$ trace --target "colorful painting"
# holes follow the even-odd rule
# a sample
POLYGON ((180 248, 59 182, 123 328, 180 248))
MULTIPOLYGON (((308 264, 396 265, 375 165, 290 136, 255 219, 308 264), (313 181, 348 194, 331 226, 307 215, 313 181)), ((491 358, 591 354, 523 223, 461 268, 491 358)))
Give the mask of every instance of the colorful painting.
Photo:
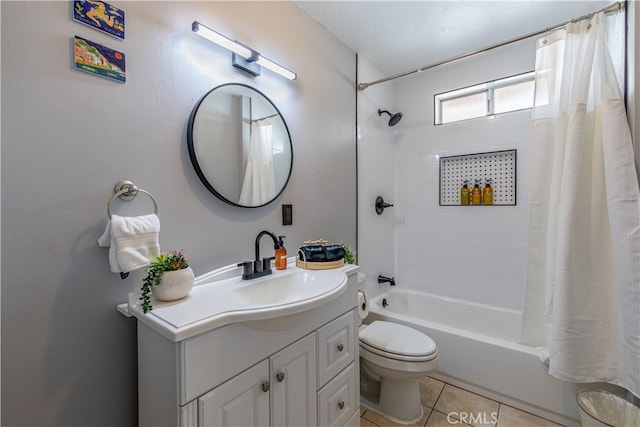
POLYGON ((94 74, 121 82, 126 82, 125 54, 82 38, 75 35, 74 41, 75 61, 75 68, 79 70, 94 74))
POLYGON ((97 29, 113 36, 123 39, 125 38, 125 12, 103 1, 89 0, 74 0, 73 16, 74 20, 97 29))

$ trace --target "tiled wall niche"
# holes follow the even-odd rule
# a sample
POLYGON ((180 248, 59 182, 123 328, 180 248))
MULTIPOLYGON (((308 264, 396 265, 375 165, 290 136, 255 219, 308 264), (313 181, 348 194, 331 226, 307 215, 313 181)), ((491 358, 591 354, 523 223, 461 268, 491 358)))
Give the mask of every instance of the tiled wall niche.
POLYGON ((463 155, 443 157, 439 158, 439 202, 440 206, 461 206, 460 193, 466 179, 470 190, 475 186, 476 180, 480 180, 480 185, 483 189, 489 177, 493 191, 493 205, 502 206, 516 206, 516 166, 517 160, 516 149, 463 155))

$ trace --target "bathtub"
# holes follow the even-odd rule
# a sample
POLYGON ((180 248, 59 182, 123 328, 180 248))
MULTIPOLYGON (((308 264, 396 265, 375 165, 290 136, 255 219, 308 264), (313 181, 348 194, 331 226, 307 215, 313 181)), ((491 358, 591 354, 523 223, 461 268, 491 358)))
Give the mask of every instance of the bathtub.
POLYGON ((366 324, 376 320, 386 320, 410 326, 430 336, 436 343, 439 354, 438 371, 431 376, 446 382, 567 426, 580 426, 578 407, 575 400, 576 390, 573 384, 561 381, 550 376, 539 358, 539 349, 518 344, 522 314, 518 311, 415 291, 394 289, 370 300, 370 313, 366 320, 366 324))

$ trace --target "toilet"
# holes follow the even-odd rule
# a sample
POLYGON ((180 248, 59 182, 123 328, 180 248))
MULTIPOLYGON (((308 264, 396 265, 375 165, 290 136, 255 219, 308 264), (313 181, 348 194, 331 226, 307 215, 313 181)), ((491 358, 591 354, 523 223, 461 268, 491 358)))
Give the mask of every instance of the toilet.
POLYGON ((404 424, 410 424, 422 418, 423 412, 420 400, 419 380, 437 369, 438 354, 436 344, 430 337, 410 327, 392 322, 376 320, 369 325, 360 326, 359 339, 361 382, 361 392, 364 406, 369 406, 394 421, 404 424))

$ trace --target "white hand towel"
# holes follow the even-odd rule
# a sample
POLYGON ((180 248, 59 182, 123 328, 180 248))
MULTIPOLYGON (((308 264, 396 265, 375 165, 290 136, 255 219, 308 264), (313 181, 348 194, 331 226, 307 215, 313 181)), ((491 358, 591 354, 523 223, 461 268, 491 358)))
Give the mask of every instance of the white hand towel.
POLYGON ((103 234, 98 240, 98 245, 101 247, 109 247, 109 261, 111 268, 112 272, 121 272, 117 261, 116 252, 117 249, 114 241, 112 244, 111 231, 111 222, 112 221, 108 220, 103 234))
POLYGON ((115 273, 132 271, 147 266, 154 257, 160 254, 159 241, 160 222, 158 217, 154 214, 134 217, 125 217, 113 215, 103 234, 98 240, 99 246, 110 247, 109 256, 111 271, 115 273))

